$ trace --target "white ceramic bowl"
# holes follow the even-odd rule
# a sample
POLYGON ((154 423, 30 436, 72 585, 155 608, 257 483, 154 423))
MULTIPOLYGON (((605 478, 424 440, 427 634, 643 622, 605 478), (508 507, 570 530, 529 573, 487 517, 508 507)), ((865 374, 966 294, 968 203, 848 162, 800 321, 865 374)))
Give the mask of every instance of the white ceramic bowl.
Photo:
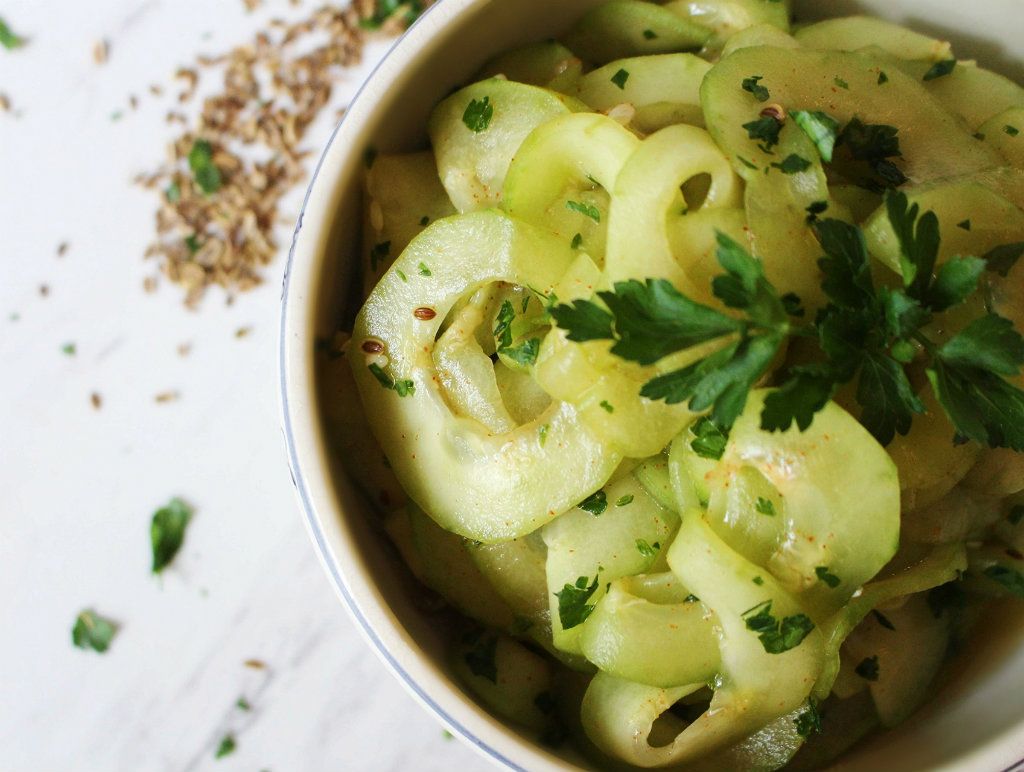
MULTIPOLYGON (((285 432, 292 473, 310 533, 330 580, 371 645, 408 689, 450 729, 501 765, 534 771, 577 769, 578 758, 554 755, 482 709, 463 690, 445 665, 444 642, 425 614, 411 602, 407 573, 370 525, 369 509, 326 450, 317 390, 314 338, 333 333, 347 301, 357 258, 361 217, 359 213, 363 151, 372 146, 388 152, 426 147, 424 127, 430 109, 457 84, 463 83, 493 54, 516 45, 557 36, 597 0, 440 0, 400 41, 367 82, 321 157, 296 229, 285 280, 281 338, 281 381, 285 432)), ((940 769, 986 772, 1023 768, 1024 748, 1024 650, 1016 623, 1013 631, 974 648, 965 669, 913 720, 842 761, 838 769, 897 772, 940 769)), ((799 19, 865 12, 912 24, 917 29, 955 41, 960 57, 973 57, 1020 80, 1024 73, 1014 55, 1024 39, 1023 0, 797 0, 799 19)))

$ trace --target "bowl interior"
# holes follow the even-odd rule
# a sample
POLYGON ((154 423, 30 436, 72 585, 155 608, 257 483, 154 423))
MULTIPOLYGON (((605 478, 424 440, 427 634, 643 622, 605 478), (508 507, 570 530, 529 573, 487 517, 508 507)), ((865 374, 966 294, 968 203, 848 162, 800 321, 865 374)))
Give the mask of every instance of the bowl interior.
MULTIPOLYGON (((417 604, 410 577, 375 524, 375 516, 348 479, 341 460, 327 451, 323 403, 335 397, 318 389, 321 359, 314 356, 314 340, 331 335, 354 310, 361 223, 361 182, 364 152, 371 148, 388 153, 426 148, 425 124, 431 108, 454 87, 465 82, 495 52, 559 35, 586 9, 602 0, 442 0, 411 30, 368 82, 321 160, 296 237, 287 281, 282 347, 286 424, 293 471, 322 560, 372 643, 415 694, 454 728, 502 763, 534 770, 579 768, 571 750, 552 753, 477 708, 446 665, 444 624, 417 604)), ((906 725, 860 748, 839 766, 845 770, 925 770, 950 765, 958 769, 1003 770, 1024 756, 1024 688, 1024 651, 1018 647, 1021 614, 1008 611, 1000 617, 1000 634, 987 635, 932 702, 906 725)), ((973 57, 1012 76, 1024 77, 1024 68, 1009 54, 1024 34, 1018 0, 980 0, 969 5, 953 0, 836 0, 826 3, 796 0, 798 19, 867 12, 910 24, 916 29, 955 41, 960 57, 973 57)))

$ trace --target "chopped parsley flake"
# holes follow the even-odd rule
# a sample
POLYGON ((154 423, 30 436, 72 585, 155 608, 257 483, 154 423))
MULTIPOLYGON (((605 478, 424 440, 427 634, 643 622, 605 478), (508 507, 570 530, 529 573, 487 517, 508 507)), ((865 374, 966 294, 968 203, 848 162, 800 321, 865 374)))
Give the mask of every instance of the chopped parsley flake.
POLYGON ((582 244, 583 240, 582 234, 578 233, 573 237, 571 244, 571 248, 575 250, 579 249, 582 244))
POLYGON ((99 653, 105 653, 117 631, 116 625, 112 621, 101 616, 92 610, 83 610, 77 615, 72 630, 72 641, 75 647, 86 649, 91 649, 99 653))
POLYGON ((429 224, 430 220, 430 216, 424 215, 421 219, 419 223, 421 227, 425 227, 429 224))
POLYGON ((247 712, 251 710, 251 705, 246 698, 243 696, 238 698, 235 704, 238 709, 247 712))
POLYGON ((952 73, 957 63, 957 59, 948 59, 936 63, 927 71, 923 77, 924 82, 931 81, 948 75, 952 73))
POLYGON ((591 598, 598 588, 598 577, 596 576, 588 586, 588 577, 579 577, 575 584, 565 584, 562 590, 554 594, 558 599, 559 619, 563 630, 569 630, 583 623, 590 616, 595 606, 586 602, 591 598))
POLYGON ((0 19, 0 43, 6 50, 12 50, 24 46, 26 42, 24 38, 14 32, 3 19, 0 19))
POLYGON ((1011 593, 1020 597, 1024 597, 1024 577, 1019 571, 1000 564, 995 564, 987 567, 982 571, 983 575, 1002 586, 1011 593))
POLYGON ((497 684, 497 668, 495 656, 498 641, 496 636, 485 636, 471 649, 464 654, 464 660, 472 673, 477 676, 497 684))
POLYGON ((150 537, 152 552, 152 574, 160 573, 171 563, 183 544, 185 531, 192 517, 192 509, 182 499, 175 497, 165 506, 159 509, 151 516, 150 537))
POLYGON ((743 165, 749 169, 753 169, 754 170, 758 169, 757 165, 751 161, 741 156, 737 156, 737 158, 743 165))
POLYGON ((606 400, 602 400, 600 404, 601 408, 610 414, 614 413, 615 409, 613 405, 612 405, 606 400))
POLYGON ((968 232, 971 231, 972 224, 970 219, 967 219, 957 224, 957 227, 968 232))
POLYGON ((371 363, 367 367, 382 387, 396 392, 399 397, 411 396, 415 394, 415 385, 413 381, 408 379, 394 380, 376 363, 371 363))
POLYGON ((769 600, 749 610, 742 615, 748 630, 756 633, 765 651, 770 654, 780 654, 799 646, 814 628, 814 624, 807 615, 801 613, 778 620, 771 614, 773 602, 769 600))
POLYGON ((504 347, 498 350, 499 354, 509 359, 520 366, 527 367, 534 365, 539 354, 540 344, 540 338, 529 338, 517 346, 512 346, 504 347))
POLYGON ((652 558, 656 556, 660 548, 660 544, 656 542, 652 545, 643 539, 636 539, 635 544, 636 548, 641 555, 648 558, 652 558))
POLYGON ((419 275, 426 277, 431 277, 432 273, 429 267, 425 263, 421 261, 418 265, 418 271, 419 275))
POLYGON ((773 502, 770 500, 762 497, 758 497, 755 507, 759 513, 769 516, 776 516, 776 511, 773 502))
POLYGON ((627 494, 620 497, 616 502, 616 507, 620 507, 630 505, 634 500, 633 494, 627 494))
POLYGON ((482 100, 472 99, 465 111, 463 117, 463 122, 467 128, 475 133, 480 133, 486 130, 489 126, 493 116, 494 110, 493 105, 491 104, 489 96, 484 96, 482 100))
POLYGON ((391 241, 387 241, 376 244, 370 251, 371 270, 376 272, 381 262, 386 261, 390 255, 391 241))
POLYGON ((188 157, 188 162, 196 183, 205 194, 210 195, 218 191, 223 183, 220 171, 213 161, 214 152, 212 146, 208 141, 200 139, 195 141, 188 157))
POLYGON ((225 735, 221 740, 215 752, 215 759, 220 759, 229 755, 235 751, 237 746, 235 739, 230 735, 225 735))
POLYGON ((809 700, 807 708, 798 715, 794 721, 798 735, 806 739, 815 734, 820 734, 822 731, 822 715, 817 702, 813 698, 809 700))
POLYGON ((833 589, 837 588, 841 583, 841 579, 837 576, 829 571, 828 567, 824 566, 819 566, 815 568, 815 573, 819 581, 823 582, 829 587, 833 589))
POLYGON ((759 102, 765 102, 769 100, 771 95, 769 89, 764 86, 760 85, 760 81, 763 80, 763 76, 750 76, 742 81, 742 89, 747 92, 752 94, 759 102))
POLYGON ((889 77, 885 71, 880 71, 877 81, 878 85, 883 85, 889 82, 889 77))
POLYGON ((782 125, 779 120, 769 115, 744 124, 743 128, 747 131, 749 139, 760 142, 759 146, 765 153, 770 153, 772 148, 778 144, 782 125))
POLYGON ((61 350, 65 355, 70 356, 74 356, 77 350, 76 348, 76 344, 72 342, 69 342, 62 345, 61 350))
POLYGON ((1016 137, 1020 134, 1020 130, 1016 127, 1008 124, 1004 126, 1003 132, 1012 137, 1016 137))
POLYGON ((849 83, 837 75, 834 79, 834 84, 840 88, 847 90, 849 90, 849 83))
POLYGON ((596 206, 570 200, 566 202, 566 208, 572 211, 576 212, 585 216, 597 223, 601 223, 601 214, 596 206))
POLYGON ((764 581, 763 577, 759 576, 755 576, 752 581, 755 585, 762 586, 764 585, 764 581))
POLYGON ((1007 515, 1007 520, 1013 525, 1019 525, 1023 519, 1024 521, 1024 505, 1017 505, 1012 508, 1007 515))
POLYGON ((876 655, 863 659, 854 669, 857 675, 866 680, 874 682, 878 680, 879 676, 879 669, 878 656, 876 655))
POLYGON ((539 429, 538 433, 539 439, 539 443, 542 448, 545 444, 550 426, 549 424, 543 424, 539 429))
POLYGON ((998 246, 986 253, 982 258, 985 262, 988 270, 997 273, 1005 279, 1024 253, 1024 241, 998 246))
POLYGON ((606 492, 602 489, 592 494, 577 506, 577 507, 595 516, 601 516, 606 510, 608 505, 606 492))
POLYGON ((778 169, 787 175, 791 175, 803 172, 811 168, 812 163, 798 154, 791 154, 780 163, 772 163, 771 166, 778 169))
POLYGON ((654 31, 650 29, 644 29, 642 35, 647 40, 652 40, 657 39, 658 35, 654 31))
POLYGON ((626 69, 619 69, 611 78, 611 82, 617 86, 622 90, 624 90, 627 82, 629 80, 630 74, 626 69))
POLYGON ((711 418, 704 416, 690 429, 694 437, 690 445, 693 451, 702 458, 716 460, 721 460, 728 441, 728 434, 720 429, 711 418))

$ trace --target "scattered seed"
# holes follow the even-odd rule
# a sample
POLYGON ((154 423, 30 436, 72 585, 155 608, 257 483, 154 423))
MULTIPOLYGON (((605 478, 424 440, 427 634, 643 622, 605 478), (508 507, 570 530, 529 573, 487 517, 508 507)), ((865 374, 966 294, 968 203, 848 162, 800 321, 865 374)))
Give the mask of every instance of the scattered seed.
POLYGON ((414 317, 420 320, 427 321, 434 319, 437 314, 433 309, 426 307, 421 307, 414 310, 414 317))
POLYGON ((92 407, 96 410, 100 410, 103 403, 101 395, 97 392, 93 392, 90 396, 90 400, 92 407))
POLYGON ((770 104, 763 109, 760 114, 761 117, 769 117, 781 122, 785 122, 787 114, 785 110, 780 104, 770 104))
POLYGON ((68 242, 63 242, 58 245, 56 252, 58 257, 63 257, 66 253, 69 247, 68 242))
POLYGON ((166 391, 157 394, 154 399, 156 403, 163 404, 177 401, 180 397, 180 393, 176 391, 166 391))
POLYGON ((362 343, 361 348, 365 353, 373 354, 382 353, 385 349, 384 344, 378 340, 368 339, 362 343))
POLYGON ((252 331, 252 327, 246 326, 237 329, 235 333, 235 338, 241 339, 247 337, 252 331))
POLYGON ((261 660, 257 659, 248 659, 243 662, 243 666, 253 669, 259 670, 263 670, 267 668, 266 663, 261 660))
POLYGON ((108 40, 102 39, 94 43, 92 52, 94 62, 98 65, 102 65, 108 61, 110 48, 108 40))

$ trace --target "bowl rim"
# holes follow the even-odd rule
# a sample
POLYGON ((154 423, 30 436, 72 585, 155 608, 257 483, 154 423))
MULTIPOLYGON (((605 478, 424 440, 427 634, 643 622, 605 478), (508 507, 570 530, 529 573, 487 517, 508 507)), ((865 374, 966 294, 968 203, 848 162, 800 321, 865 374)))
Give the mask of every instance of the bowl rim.
MULTIPOLYGON (((295 413, 303 399, 292 397, 297 393, 308 395, 315 393, 315 380, 306 362, 312 351, 308 336, 312 297, 300 299, 307 313, 296 309, 295 287, 311 288, 322 264, 310 259, 301 264, 296 259, 308 211, 315 199, 329 198, 330 188, 320 180, 321 171, 346 132, 358 132, 359 110, 368 92, 379 90, 378 77, 392 67, 395 56, 410 57, 430 41, 439 24, 471 8, 487 5, 495 0, 436 0, 389 48, 364 79, 350 101, 350 108, 332 130, 312 172, 297 218, 287 256, 282 282, 278 359, 279 393, 282 427, 291 478, 313 546, 331 584, 366 642, 411 696, 463 741, 490 761, 517 772, 544 771, 568 768, 552 764, 550 757, 510 732, 498 733, 481 720, 482 707, 468 708, 458 700, 435 698, 394 654, 362 607, 352 587, 353 578, 343 572, 330 547, 323 520, 315 504, 310 480, 304 472, 303 456, 316 452, 318 445, 314 421, 305 425, 295 413), (514 750, 528 767, 510 758, 508 751, 514 750), (296 344, 288 334, 303 333, 296 344)), ((1004 766, 1017 734, 1010 730, 960 754, 941 769, 951 772, 986 768, 1003 772, 1024 772, 1024 759, 1004 766)), ((444 695, 454 694, 455 689, 445 684, 444 695)), ((1017 727, 1024 731, 1024 716, 1017 727)))

